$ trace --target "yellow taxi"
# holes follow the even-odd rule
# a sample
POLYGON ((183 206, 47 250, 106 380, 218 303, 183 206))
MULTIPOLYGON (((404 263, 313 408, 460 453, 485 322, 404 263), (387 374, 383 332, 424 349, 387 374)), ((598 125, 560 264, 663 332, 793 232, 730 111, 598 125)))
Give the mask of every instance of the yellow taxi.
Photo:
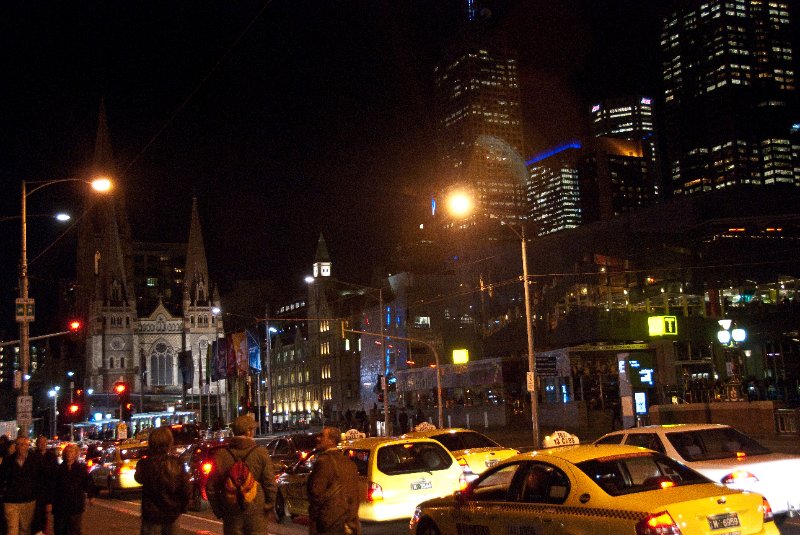
POLYGON ((130 439, 111 446, 105 450, 101 459, 92 466, 89 473, 92 485, 97 489, 107 489, 111 497, 120 491, 141 488, 140 484, 134 480, 137 461, 147 454, 147 442, 134 439, 130 439))
POLYGON ((426 501, 418 506, 409 526, 411 535, 529 534, 548 535, 557 533, 663 535, 709 534, 714 535, 779 535, 769 503, 759 494, 737 491, 712 482, 700 474, 663 454, 638 447, 614 445, 580 445, 551 448, 514 456, 485 471, 463 491, 448 497, 426 501))
POLYGON ((362 500, 359 510, 359 519, 366 521, 386 521, 411 518, 418 503, 432 498, 451 495, 456 491, 466 487, 467 482, 462 469, 452 454, 437 441, 426 438, 388 437, 373 437, 345 441, 340 446, 346 456, 355 462, 361 477, 362 500))
POLYGON ((405 437, 420 437, 431 438, 439 442, 452 453, 464 471, 468 474, 479 474, 503 460, 519 453, 517 449, 503 447, 484 435, 470 429, 454 428, 439 429, 432 426, 428 428, 422 428, 406 434, 405 437))

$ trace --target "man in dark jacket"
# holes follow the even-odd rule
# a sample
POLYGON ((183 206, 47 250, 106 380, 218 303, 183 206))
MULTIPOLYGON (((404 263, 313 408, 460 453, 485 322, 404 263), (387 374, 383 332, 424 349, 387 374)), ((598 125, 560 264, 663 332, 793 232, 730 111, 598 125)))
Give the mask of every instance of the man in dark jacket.
POLYGON ((187 510, 191 489, 188 475, 177 458, 168 454, 174 438, 169 427, 163 426, 151 432, 148 441, 148 456, 138 461, 134 476, 136 481, 142 484, 141 517, 141 535, 173 535, 177 533, 176 522, 179 516, 187 510))
POLYGON ((40 480, 40 463, 30 454, 30 439, 26 436, 20 436, 15 440, 16 449, 14 454, 6 458, 0 467, 0 481, 5 490, 4 509, 8 535, 29 535, 34 513, 40 480))
POLYGON ((47 439, 44 435, 40 435, 36 441, 35 449, 30 454, 40 465, 40 473, 39 488, 37 492, 37 499, 33 521, 31 527, 31 533, 36 534, 40 532, 49 532, 48 527, 48 514, 52 511, 53 493, 53 488, 52 481, 58 466, 58 457, 54 450, 47 447, 47 439))
POLYGON ((275 489, 274 474, 271 458, 265 449, 257 446, 253 437, 257 424, 251 415, 243 415, 236 418, 232 425, 234 437, 229 447, 218 448, 214 458, 214 467, 207 485, 207 492, 210 504, 215 515, 223 520, 223 535, 262 535, 267 532, 267 523, 274 518, 275 489), (232 488, 225 489, 231 467, 240 460, 245 463, 255 483, 248 500, 243 500, 241 504, 231 503, 229 499, 232 488))
POLYGON ((309 505, 309 534, 314 535, 330 534, 341 535, 359 535, 361 531, 358 513, 360 502, 358 483, 359 475, 355 464, 344 456, 337 446, 341 437, 340 429, 333 427, 324 427, 317 437, 317 448, 324 450, 318 456, 307 481, 309 505))
POLYGON ((52 507, 54 519, 55 535, 81 535, 82 516, 85 509, 85 505, 88 493, 90 503, 92 502, 95 488, 91 484, 86 465, 78 461, 79 449, 76 444, 68 444, 63 451, 63 462, 57 468, 51 482, 53 501, 52 507))

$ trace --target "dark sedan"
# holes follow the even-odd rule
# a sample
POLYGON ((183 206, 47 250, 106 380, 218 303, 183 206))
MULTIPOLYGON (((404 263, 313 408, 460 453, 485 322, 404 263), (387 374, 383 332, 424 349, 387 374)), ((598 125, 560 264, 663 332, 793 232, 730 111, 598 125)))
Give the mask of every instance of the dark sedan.
POLYGON ((276 474, 284 472, 289 468, 301 461, 307 458, 316 446, 316 435, 312 433, 296 433, 278 437, 270 441, 265 447, 271 457, 276 474))
POLYGON ((218 449, 226 446, 231 442, 230 438, 218 439, 198 442, 187 447, 180 458, 187 473, 189 473, 192 486, 192 494, 189 505, 190 510, 201 511, 208 509, 208 497, 206 491, 206 485, 210 474, 214 468, 214 457, 218 449))

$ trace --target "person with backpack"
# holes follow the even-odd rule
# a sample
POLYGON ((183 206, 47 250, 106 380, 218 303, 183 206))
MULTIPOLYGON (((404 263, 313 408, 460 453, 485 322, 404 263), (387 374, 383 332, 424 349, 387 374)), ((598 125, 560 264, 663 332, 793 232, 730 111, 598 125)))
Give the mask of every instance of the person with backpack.
POLYGON ((307 486, 309 505, 309 535, 360 535, 361 530, 358 512, 360 503, 359 486, 359 475, 356 465, 350 459, 346 458, 338 447, 341 436, 340 429, 333 427, 324 427, 317 437, 317 448, 321 450, 314 465, 307 481, 307 486))
POLYGON ((223 535, 262 535, 267 532, 267 522, 275 519, 274 510, 276 491, 272 461, 266 450, 257 446, 253 437, 257 424, 251 415, 237 416, 232 425, 234 437, 230 446, 218 449, 214 458, 214 466, 207 485, 207 493, 212 510, 217 517, 223 519, 223 535))
POLYGON ((162 426, 152 431, 149 436, 147 456, 137 462, 134 479, 142 485, 141 512, 141 535, 177 535, 177 518, 187 510, 191 491, 189 477, 177 457, 168 453, 173 443, 173 436, 169 426, 162 426))

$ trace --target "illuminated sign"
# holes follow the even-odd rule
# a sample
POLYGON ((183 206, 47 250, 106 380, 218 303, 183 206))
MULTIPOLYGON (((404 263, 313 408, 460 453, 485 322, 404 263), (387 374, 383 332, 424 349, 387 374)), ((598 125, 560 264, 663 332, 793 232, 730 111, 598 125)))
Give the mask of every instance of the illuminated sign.
POLYGON ((651 105, 651 99, 649 98, 643 97, 640 102, 643 105, 651 105))
POLYGON ((647 414, 647 410, 646 395, 644 392, 635 392, 634 395, 635 406, 635 410, 637 414, 647 414))
POLYGON ((648 318, 649 336, 662 336, 666 335, 675 336, 678 334, 677 316, 652 316, 648 318))
POLYGON ((468 363, 469 359, 468 350, 466 349, 454 349, 452 354, 453 356, 453 364, 464 364, 468 363))
POLYGON ((630 383, 635 388, 646 388, 654 386, 654 369, 652 361, 652 355, 644 353, 627 359, 627 370, 630 383))
POLYGON ((592 106, 591 112, 594 113, 600 110, 600 105, 598 104, 592 106))

